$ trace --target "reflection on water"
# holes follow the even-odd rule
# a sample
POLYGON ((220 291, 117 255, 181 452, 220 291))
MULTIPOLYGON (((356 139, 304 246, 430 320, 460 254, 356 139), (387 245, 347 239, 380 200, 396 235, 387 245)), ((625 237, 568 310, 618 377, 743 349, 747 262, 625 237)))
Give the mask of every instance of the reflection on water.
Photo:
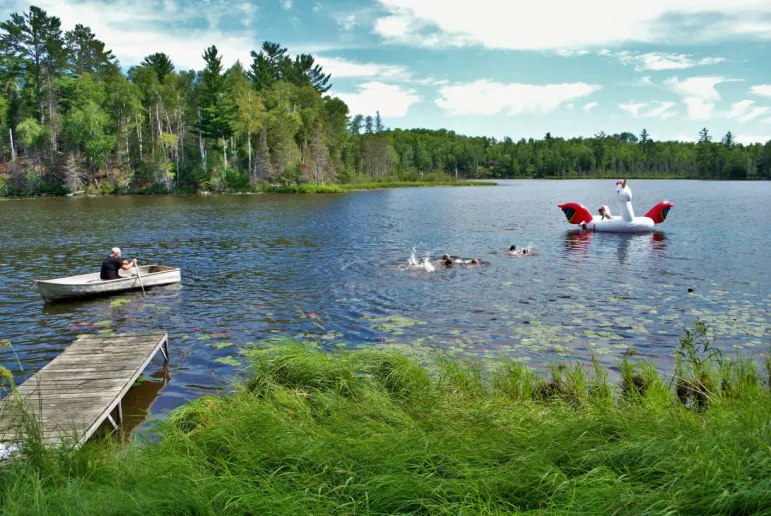
POLYGON ((21 381, 47 363, 83 333, 167 330, 172 354, 166 384, 156 368, 147 371, 149 381, 132 389, 138 419, 148 407, 156 415, 226 385, 244 363, 243 350, 267 339, 282 337, 312 338, 331 348, 337 345, 389 347, 419 357, 438 352, 453 357, 480 357, 493 362, 508 356, 540 365, 563 359, 588 360, 590 350, 611 366, 630 348, 668 368, 679 336, 699 316, 715 327, 722 349, 765 350, 771 341, 767 317, 771 303, 768 259, 771 186, 767 183, 721 183, 677 181, 635 181, 635 202, 646 206, 666 197, 677 205, 659 231, 648 235, 625 235, 574 231, 555 204, 572 200, 600 206, 613 200, 614 181, 521 181, 490 188, 411 189, 361 192, 342 196, 289 196, 139 197, 8 201, 0 204, 0 338, 10 338, 24 365, 23 373, 10 352, 0 352, 0 362, 21 381), (182 267, 182 284, 166 287, 76 303, 44 305, 37 291, 28 289, 34 280, 97 271, 105 252, 116 244, 141 261, 182 267), (482 266, 439 268, 432 260, 444 255, 482 259, 482 266), (505 254, 511 244, 534 246, 532 257, 505 254))

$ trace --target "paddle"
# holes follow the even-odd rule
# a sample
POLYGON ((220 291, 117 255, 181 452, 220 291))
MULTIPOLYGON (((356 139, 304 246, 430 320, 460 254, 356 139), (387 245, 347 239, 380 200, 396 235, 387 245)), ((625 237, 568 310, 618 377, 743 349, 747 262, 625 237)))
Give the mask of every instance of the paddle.
POLYGON ((141 277, 141 276, 138 264, 135 261, 134 266, 135 270, 136 268, 137 277, 139 281, 143 294, 143 296, 146 296, 146 294, 141 277))

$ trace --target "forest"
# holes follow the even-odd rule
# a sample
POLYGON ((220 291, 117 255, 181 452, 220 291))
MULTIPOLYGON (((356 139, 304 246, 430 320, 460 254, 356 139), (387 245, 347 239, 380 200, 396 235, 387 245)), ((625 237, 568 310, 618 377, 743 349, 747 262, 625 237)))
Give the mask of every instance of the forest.
POLYGON ((124 70, 118 60, 90 28, 79 24, 66 30, 59 19, 32 5, 27 12, 15 13, 0 23, 0 195, 91 193, 154 193, 210 191, 256 191, 269 185, 309 185, 489 178, 556 178, 627 177, 725 179, 771 179, 771 142, 746 146, 736 143, 731 132, 714 139, 706 127, 700 131, 697 143, 652 140, 647 131, 565 139, 547 134, 541 139, 470 137, 446 130, 386 129, 379 114, 350 113, 347 104, 330 93, 333 80, 309 53, 292 56, 280 43, 268 42, 250 53, 253 62, 224 66, 227 60, 214 45, 202 50, 205 67, 201 70, 178 70, 169 56, 160 52, 146 56, 140 64, 124 70))

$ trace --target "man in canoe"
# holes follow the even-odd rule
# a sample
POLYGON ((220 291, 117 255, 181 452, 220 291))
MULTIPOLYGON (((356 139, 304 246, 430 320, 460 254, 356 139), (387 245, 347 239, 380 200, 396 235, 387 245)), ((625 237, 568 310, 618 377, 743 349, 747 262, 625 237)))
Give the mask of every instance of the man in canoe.
POLYGON ((133 259, 130 263, 128 260, 121 258, 121 250, 117 247, 111 248, 111 254, 105 258, 102 264, 100 275, 100 280, 111 280, 119 278, 119 270, 129 271, 136 263, 136 259, 133 259))

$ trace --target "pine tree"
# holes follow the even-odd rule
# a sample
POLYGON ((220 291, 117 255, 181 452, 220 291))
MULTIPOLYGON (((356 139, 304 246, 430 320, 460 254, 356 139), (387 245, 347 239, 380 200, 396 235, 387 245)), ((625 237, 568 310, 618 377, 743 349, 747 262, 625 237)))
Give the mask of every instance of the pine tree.
POLYGON ((65 33, 65 37, 66 47, 69 54, 70 64, 70 69, 75 77, 87 72, 93 73, 97 73, 103 70, 116 59, 110 50, 105 50, 105 43, 97 39, 89 27, 77 24, 74 29, 65 33))
POLYGON ((159 83, 163 84, 166 76, 174 72, 175 67, 169 56, 163 52, 158 52, 145 57, 139 66, 149 68, 155 71, 159 83))
POLYGON ((214 140, 216 146, 221 140, 225 168, 227 168, 227 141, 233 133, 233 123, 236 116, 237 106, 232 95, 228 90, 223 72, 222 59, 215 45, 206 49, 203 55, 206 66, 201 75, 201 119, 199 123, 199 130, 204 138, 210 138, 214 140))

